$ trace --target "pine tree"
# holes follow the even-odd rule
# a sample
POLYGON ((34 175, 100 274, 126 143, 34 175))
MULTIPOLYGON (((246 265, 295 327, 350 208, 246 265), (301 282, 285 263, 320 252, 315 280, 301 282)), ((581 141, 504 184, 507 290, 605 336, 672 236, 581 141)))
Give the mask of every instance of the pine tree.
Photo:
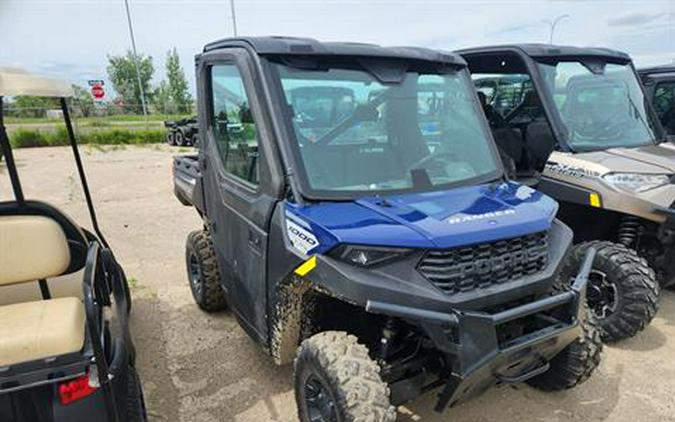
POLYGON ((189 92, 187 80, 184 72, 181 66, 179 57, 175 47, 167 52, 166 66, 166 70, 168 82, 168 90, 172 101, 175 105, 177 112, 183 114, 191 113, 192 109, 192 98, 189 92))

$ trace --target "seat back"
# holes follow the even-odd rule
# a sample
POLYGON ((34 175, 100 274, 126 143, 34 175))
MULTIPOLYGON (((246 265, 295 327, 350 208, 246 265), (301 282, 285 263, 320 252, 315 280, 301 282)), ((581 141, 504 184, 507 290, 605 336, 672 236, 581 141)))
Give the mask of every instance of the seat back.
POLYGON ((0 220, 0 286, 34 281, 59 276, 67 271, 71 262, 71 256, 67 238, 61 226, 51 218, 38 215, 1 215, 0 220))
POLYGON ((525 142, 529 160, 528 164, 531 170, 543 171, 544 167, 550 156, 555 149, 555 139, 550 127, 547 122, 535 122, 528 125, 526 132, 525 142))

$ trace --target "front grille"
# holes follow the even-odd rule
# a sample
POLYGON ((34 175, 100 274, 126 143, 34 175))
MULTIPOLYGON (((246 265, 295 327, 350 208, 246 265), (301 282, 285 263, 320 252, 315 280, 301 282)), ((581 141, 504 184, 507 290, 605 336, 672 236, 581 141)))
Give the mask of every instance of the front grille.
POLYGON ((418 271, 440 289, 449 294, 465 292, 506 282, 528 275, 534 274, 544 269, 548 261, 547 232, 542 232, 516 238, 445 250, 432 250, 427 252, 418 266, 418 271))

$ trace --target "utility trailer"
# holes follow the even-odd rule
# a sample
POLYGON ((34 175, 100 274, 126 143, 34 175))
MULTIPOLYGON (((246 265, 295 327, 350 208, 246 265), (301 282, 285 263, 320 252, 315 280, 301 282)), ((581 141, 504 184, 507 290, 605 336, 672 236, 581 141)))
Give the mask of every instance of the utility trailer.
POLYGON ((436 409, 440 411, 497 384, 527 383, 546 392, 570 388, 587 380, 599 363, 602 345, 593 317, 585 304, 586 284, 596 251, 587 248, 580 263, 566 259, 574 253, 571 230, 556 218, 557 203, 540 192, 507 179, 463 59, 451 53, 413 47, 387 48, 369 44, 325 43, 306 38, 252 37, 221 40, 207 45, 196 58, 200 134, 204 134, 198 156, 176 156, 173 166, 179 201, 193 205, 203 220, 203 227, 187 235, 185 258, 189 285, 196 303, 207 313, 229 308, 247 333, 280 365, 294 363, 295 394, 300 421, 393 421, 396 417, 395 407, 427 391, 439 390, 436 409), (293 106, 292 96, 300 93, 307 104, 293 106))

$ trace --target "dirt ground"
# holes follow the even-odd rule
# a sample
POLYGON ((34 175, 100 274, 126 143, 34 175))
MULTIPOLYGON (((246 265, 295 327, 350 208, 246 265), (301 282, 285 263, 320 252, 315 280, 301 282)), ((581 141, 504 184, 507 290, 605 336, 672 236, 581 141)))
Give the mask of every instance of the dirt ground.
MULTIPOLYGON (((83 147, 85 162, 103 230, 125 268, 133 289, 134 302, 132 324, 150 417, 154 421, 291 421, 296 419, 290 368, 275 366, 239 327, 231 313, 205 314, 194 305, 187 285, 184 260, 184 242, 188 232, 200 228, 200 220, 194 211, 179 204, 172 192, 171 157, 181 149, 156 146, 107 149, 83 147)), ((438 415, 432 411, 435 395, 431 393, 400 409, 400 421, 552 421, 675 421, 675 292, 664 292, 660 313, 649 327, 635 338, 607 347, 601 366, 592 379, 575 390, 551 394, 542 393, 525 386, 493 388, 483 396, 438 415)), ((22 173, 27 197, 46 200, 64 209, 81 222, 87 221, 76 174, 67 148, 20 149, 15 154, 22 173)), ((5 170, 0 168, 0 198, 8 198, 10 193, 5 170)))

